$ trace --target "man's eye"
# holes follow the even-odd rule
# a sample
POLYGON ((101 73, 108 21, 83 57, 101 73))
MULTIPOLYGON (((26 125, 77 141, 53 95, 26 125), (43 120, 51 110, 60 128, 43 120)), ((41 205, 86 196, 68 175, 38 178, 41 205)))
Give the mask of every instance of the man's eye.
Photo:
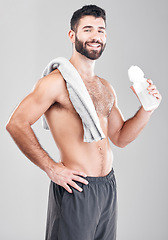
POLYGON ((91 30, 89 29, 83 31, 88 32, 91 30))
POLYGON ((100 33, 104 33, 104 31, 99 31, 100 33))

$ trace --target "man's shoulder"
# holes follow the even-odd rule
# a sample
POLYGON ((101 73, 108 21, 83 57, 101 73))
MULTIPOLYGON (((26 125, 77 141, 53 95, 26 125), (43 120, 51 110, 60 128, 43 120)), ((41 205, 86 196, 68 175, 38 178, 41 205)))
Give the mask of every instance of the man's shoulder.
POLYGON ((48 89, 53 88, 57 88, 61 90, 63 88, 65 88, 65 82, 61 74, 58 69, 57 69, 53 71, 47 75, 43 77, 38 81, 36 85, 42 85, 46 88, 48 89))
POLYGON ((37 81, 32 90, 33 91, 35 95, 39 95, 44 97, 44 96, 49 99, 50 98, 56 101, 60 101, 59 100, 64 94, 65 96, 66 90, 66 86, 65 81, 62 76, 60 72, 57 70, 55 70, 49 74, 48 75, 41 78, 37 81))
POLYGON ((62 75, 58 69, 54 70, 46 76, 43 78, 50 79, 52 82, 53 80, 53 83, 57 82, 58 83, 64 83, 64 80, 62 75))

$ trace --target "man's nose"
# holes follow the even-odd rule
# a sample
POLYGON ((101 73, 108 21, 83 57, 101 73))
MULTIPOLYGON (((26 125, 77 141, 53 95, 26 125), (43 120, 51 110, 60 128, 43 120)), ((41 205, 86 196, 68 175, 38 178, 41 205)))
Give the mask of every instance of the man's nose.
POLYGON ((96 31, 94 32, 93 33, 91 37, 91 39, 96 41, 100 41, 100 34, 96 31))

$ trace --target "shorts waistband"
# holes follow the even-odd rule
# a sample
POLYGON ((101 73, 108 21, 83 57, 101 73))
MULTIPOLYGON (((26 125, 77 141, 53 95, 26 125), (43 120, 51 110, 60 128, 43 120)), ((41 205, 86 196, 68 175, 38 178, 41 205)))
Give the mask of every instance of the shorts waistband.
POLYGON ((84 178, 90 182, 107 182, 113 178, 114 176, 114 169, 112 168, 110 172, 105 176, 96 177, 88 176, 84 178))

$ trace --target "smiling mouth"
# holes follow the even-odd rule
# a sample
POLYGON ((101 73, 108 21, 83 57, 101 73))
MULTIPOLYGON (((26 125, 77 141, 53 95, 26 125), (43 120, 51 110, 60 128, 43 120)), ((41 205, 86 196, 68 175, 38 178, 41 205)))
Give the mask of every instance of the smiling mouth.
POLYGON ((88 46, 95 49, 99 48, 101 45, 102 44, 92 43, 87 43, 88 46))

